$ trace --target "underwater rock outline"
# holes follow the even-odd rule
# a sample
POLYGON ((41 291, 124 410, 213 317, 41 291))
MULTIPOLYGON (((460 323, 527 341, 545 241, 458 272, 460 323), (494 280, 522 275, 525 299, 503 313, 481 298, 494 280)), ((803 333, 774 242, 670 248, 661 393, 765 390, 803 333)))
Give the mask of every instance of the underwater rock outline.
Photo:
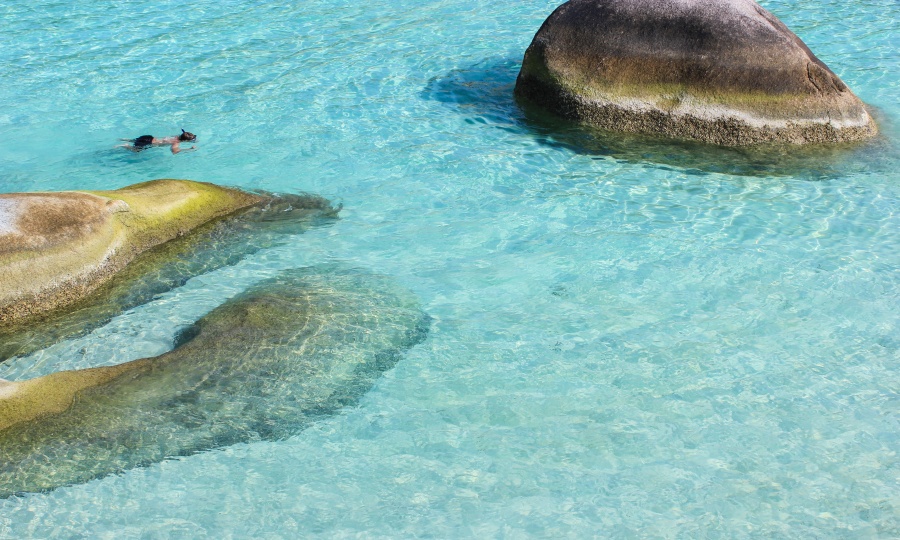
MULTIPOLYGON (((393 367, 404 351, 424 340, 431 322, 412 294, 384 276, 329 265, 287 271, 260 283, 202 317, 193 334, 178 340, 177 347, 161 355, 107 368, 79 370, 90 377, 92 370, 107 370, 101 385, 76 390, 67 409, 11 424, 0 430, 0 498, 48 490, 87 481, 175 457, 257 439, 280 440, 300 432, 312 421, 335 412, 359 399, 383 372, 393 367), (299 345, 305 352, 306 365, 272 363, 258 353, 290 350, 299 345), (174 438, 144 429, 164 418, 174 419, 172 433, 188 434, 186 441, 173 447, 174 438), (209 372, 197 372, 217 349, 229 353, 223 361, 214 360, 215 372, 232 374, 231 379, 211 377, 209 372), (131 408, 114 407, 117 399, 133 400, 131 408), (82 454, 71 452, 79 443, 88 446, 82 454), (127 419, 144 431, 121 426, 127 419), (222 321, 241 320, 238 326, 222 325, 222 321), (280 392, 281 401, 272 401, 272 392, 280 392), (274 317, 272 312, 287 313, 293 317, 274 317), (347 324, 325 328, 341 319, 347 324), (248 354, 258 365, 245 363, 248 354), (328 337, 327 331, 335 331, 337 338, 328 337), (372 324, 384 334, 365 327, 372 324), (245 355, 240 359, 233 358, 236 352, 245 355), (291 330, 299 319, 304 324, 291 330), (112 416, 99 413, 117 411, 112 416)), ((31 380, 50 382, 66 373, 62 372, 31 380)))

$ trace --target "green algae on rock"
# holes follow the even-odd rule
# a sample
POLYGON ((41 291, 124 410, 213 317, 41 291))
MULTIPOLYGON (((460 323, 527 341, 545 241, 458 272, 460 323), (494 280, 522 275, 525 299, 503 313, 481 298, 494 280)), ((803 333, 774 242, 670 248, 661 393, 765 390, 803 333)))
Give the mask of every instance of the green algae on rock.
POLYGON ((572 0, 558 7, 542 25, 525 54, 515 89, 516 97, 568 118, 613 131, 653 134, 730 146, 766 143, 830 143, 861 140, 874 136, 877 129, 864 104, 783 22, 751 0, 572 0))
POLYGON ((309 228, 334 223, 341 208, 321 197, 307 194, 277 194, 258 192, 259 202, 197 227, 188 234, 173 239, 137 255, 128 265, 85 297, 62 308, 0 325, 0 361, 37 351, 64 339, 82 335, 104 324, 121 312, 146 303, 156 296, 179 286, 192 277, 234 264, 250 254, 279 244, 309 228))
POLYGON ((330 266, 290 270, 257 285, 207 314, 178 340, 174 349, 166 354, 113 366, 56 373, 26 381, 0 383, 0 497, 44 491, 109 475, 169 458, 256 439, 279 440, 294 435, 314 421, 356 401, 407 349, 425 339, 430 319, 422 312, 415 297, 386 277, 330 266))
POLYGON ((205 223, 263 201, 262 196, 212 184, 182 180, 155 180, 112 191, 0 194, 0 326, 70 304, 84 297, 123 268, 140 253, 186 233, 205 223))

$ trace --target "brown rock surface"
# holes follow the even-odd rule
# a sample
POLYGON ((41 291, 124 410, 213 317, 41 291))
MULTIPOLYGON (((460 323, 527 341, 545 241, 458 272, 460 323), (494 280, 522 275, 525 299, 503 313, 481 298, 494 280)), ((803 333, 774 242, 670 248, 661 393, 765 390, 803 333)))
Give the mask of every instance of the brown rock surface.
POLYGON ((783 22, 751 0, 570 0, 555 10, 540 28, 526 52, 516 86, 516 96, 568 118, 611 130, 655 134, 733 146, 770 142, 799 144, 858 140, 873 136, 877 130, 864 105, 850 90, 783 22))
POLYGON ((69 304, 83 297, 126 265, 139 253, 183 234, 204 223, 260 201, 260 197, 237 190, 204 183, 181 180, 155 180, 112 191, 0 194, 0 325, 69 304))

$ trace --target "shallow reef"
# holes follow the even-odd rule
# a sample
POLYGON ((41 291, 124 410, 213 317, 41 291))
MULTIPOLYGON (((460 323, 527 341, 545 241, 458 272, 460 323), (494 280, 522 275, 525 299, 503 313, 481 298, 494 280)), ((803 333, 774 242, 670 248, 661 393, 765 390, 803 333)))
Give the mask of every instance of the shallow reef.
POLYGON ((386 277, 334 265, 288 270, 251 288, 207 314, 177 338, 173 350, 156 357, 137 360, 114 366, 56 373, 35 379, 0 385, 0 440, 0 497, 51 490, 173 458, 247 441, 284 439, 298 433, 312 422, 357 401, 385 371, 393 367, 404 351, 425 339, 430 323, 414 296, 386 277))

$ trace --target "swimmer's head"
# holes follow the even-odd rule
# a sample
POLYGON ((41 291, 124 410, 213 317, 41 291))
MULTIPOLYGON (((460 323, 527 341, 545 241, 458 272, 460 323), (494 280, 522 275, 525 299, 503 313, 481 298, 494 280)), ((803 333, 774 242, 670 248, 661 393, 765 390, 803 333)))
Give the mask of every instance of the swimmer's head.
POLYGON ((181 141, 195 141, 197 136, 192 133, 188 132, 187 132, 183 129, 182 128, 182 133, 178 136, 178 140, 181 141))

